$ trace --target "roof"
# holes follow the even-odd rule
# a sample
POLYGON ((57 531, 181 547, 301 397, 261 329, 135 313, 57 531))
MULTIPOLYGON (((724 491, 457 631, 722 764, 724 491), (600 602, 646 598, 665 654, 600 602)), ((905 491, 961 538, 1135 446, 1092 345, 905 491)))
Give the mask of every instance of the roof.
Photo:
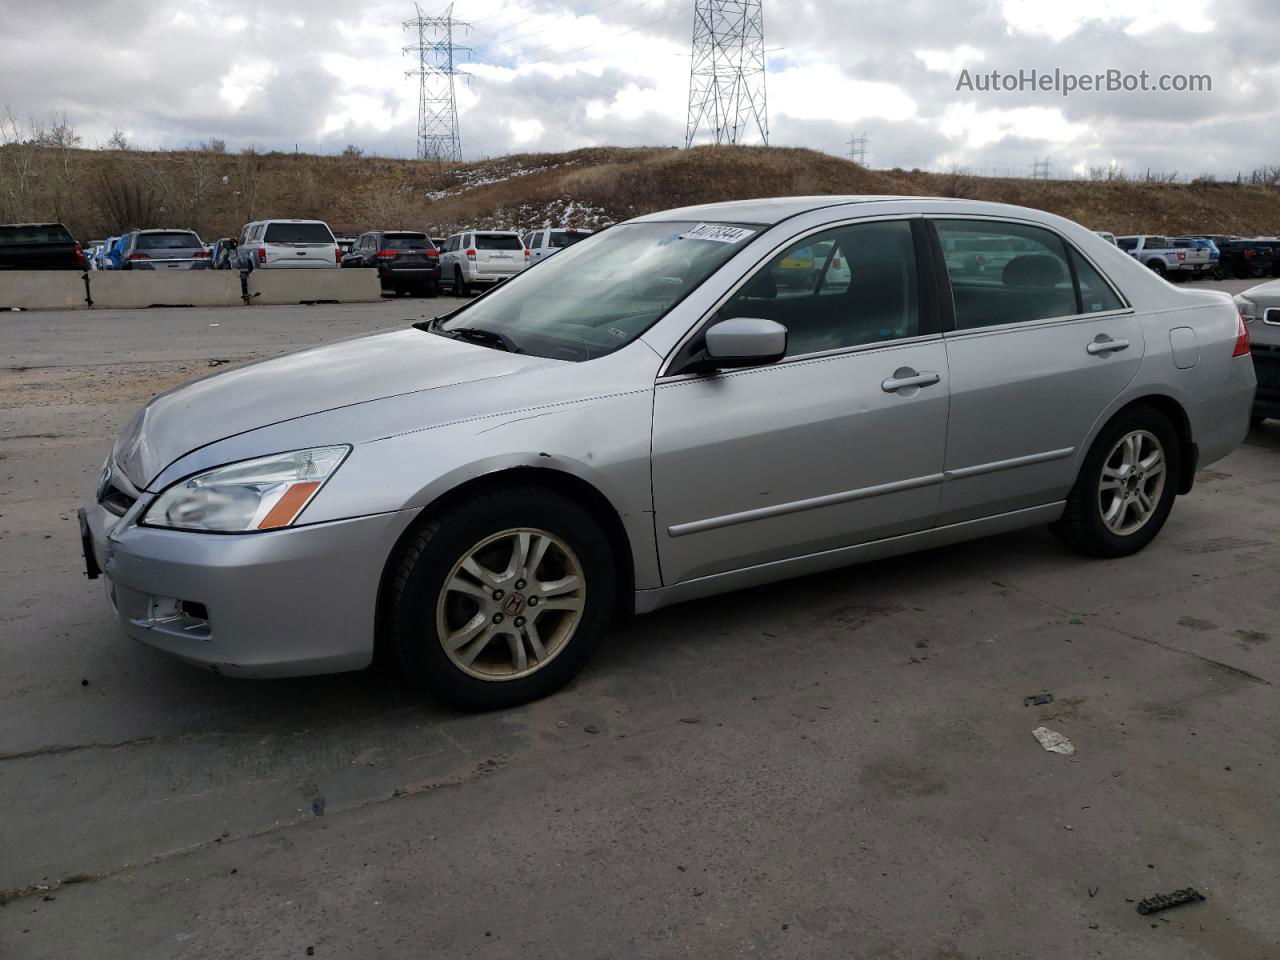
POLYGON ((905 201, 979 208, 1002 208, 1010 211, 1026 209, 1010 205, 984 201, 922 196, 880 195, 837 195, 830 196, 775 197, 712 203, 662 211, 636 218, 640 222, 654 222, 674 220, 702 220, 770 226, 800 214, 837 206, 905 201))

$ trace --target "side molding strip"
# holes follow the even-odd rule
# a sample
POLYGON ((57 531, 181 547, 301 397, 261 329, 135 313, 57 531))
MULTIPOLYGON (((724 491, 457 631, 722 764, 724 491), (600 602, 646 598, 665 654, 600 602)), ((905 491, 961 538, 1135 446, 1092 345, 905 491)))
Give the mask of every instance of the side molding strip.
POLYGON ((945 478, 949 480, 958 479, 987 474, 1034 464, 1049 462, 1070 457, 1075 451, 1074 446, 1030 455, 945 471, 945 478))
POLYGON ((930 475, 770 506, 669 526, 667 532, 673 538, 746 522, 774 517, 938 484, 944 479, 944 475, 940 473, 930 475))

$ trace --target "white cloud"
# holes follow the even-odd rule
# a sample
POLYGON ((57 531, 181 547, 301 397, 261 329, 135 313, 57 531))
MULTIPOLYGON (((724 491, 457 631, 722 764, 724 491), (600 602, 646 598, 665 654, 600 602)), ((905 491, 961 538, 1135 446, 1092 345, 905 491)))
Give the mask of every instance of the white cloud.
POLYGON ((1005 109, 979 109, 973 102, 949 105, 942 113, 938 128, 947 137, 960 142, 967 149, 974 150, 993 144, 1007 137, 1041 140, 1051 144, 1064 144, 1086 135, 1089 131, 1087 125, 1070 123, 1058 108, 1028 107, 1005 109))
POLYGON ((915 55, 925 66, 928 70, 953 74, 974 63, 985 60, 985 53, 969 45, 961 45, 949 50, 926 49, 916 50, 915 55))
POLYGON ((1058 42, 1074 33, 1090 20, 1122 25, 1125 32, 1132 35, 1145 34, 1160 28, 1174 28, 1193 33, 1202 33, 1213 29, 1215 24, 1206 1, 1187 3, 1170 0, 1076 0, 1069 6, 1044 0, 1003 0, 1002 13, 1010 28, 1017 32, 1044 36, 1058 42))

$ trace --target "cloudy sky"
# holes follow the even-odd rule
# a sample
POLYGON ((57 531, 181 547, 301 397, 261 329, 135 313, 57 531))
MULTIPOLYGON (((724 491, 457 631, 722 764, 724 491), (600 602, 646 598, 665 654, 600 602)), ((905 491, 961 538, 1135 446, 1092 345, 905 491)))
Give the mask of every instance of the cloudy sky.
MULTIPOLYGON (((1274 0, 1074 0, 1069 4, 1030 0, 764 0, 771 142, 845 154, 849 137, 866 133, 870 165, 1025 174, 1034 158, 1050 158, 1055 176, 1113 163, 1129 169, 1228 174, 1280 161, 1280 60, 1276 57, 1280 4, 1274 0), (1209 74, 1211 93, 957 92, 958 75, 1034 69, 1092 74, 1112 69, 1153 74, 1209 74)), ((413 64, 401 52, 413 4, 404 0, 309 0, 275 4, 254 0, 41 0, 37 17, 29 4, 0 0, 0 102, 22 116, 64 112, 89 145, 102 144, 119 128, 138 146, 172 147, 220 137, 232 148, 248 146, 334 153, 350 142, 385 155, 413 156, 417 105, 416 84, 403 75, 413 64)), ((457 85, 465 157, 605 144, 673 145, 684 142, 693 0, 457 0, 453 15, 472 24, 455 37, 469 78, 457 85)), ((433 16, 444 8, 426 0, 422 9, 433 16)))

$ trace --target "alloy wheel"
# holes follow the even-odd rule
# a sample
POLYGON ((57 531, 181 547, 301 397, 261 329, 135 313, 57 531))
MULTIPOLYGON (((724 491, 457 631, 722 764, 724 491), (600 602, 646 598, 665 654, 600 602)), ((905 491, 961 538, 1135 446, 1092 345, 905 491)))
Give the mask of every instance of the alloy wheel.
POLYGON ((481 680, 504 681, 526 676, 545 666, 568 645, 581 621, 585 602, 586 580, 574 551, 562 539, 544 530, 518 527, 497 533, 472 546, 454 565, 440 591, 436 613, 436 632, 447 655, 460 670, 481 680))
POLYGON ((1099 482, 1098 501, 1103 523, 1110 532, 1119 536, 1129 536, 1143 528, 1155 513, 1162 496, 1166 480, 1166 456, 1159 440, 1151 431, 1134 430, 1121 437, 1104 461, 1099 482))

